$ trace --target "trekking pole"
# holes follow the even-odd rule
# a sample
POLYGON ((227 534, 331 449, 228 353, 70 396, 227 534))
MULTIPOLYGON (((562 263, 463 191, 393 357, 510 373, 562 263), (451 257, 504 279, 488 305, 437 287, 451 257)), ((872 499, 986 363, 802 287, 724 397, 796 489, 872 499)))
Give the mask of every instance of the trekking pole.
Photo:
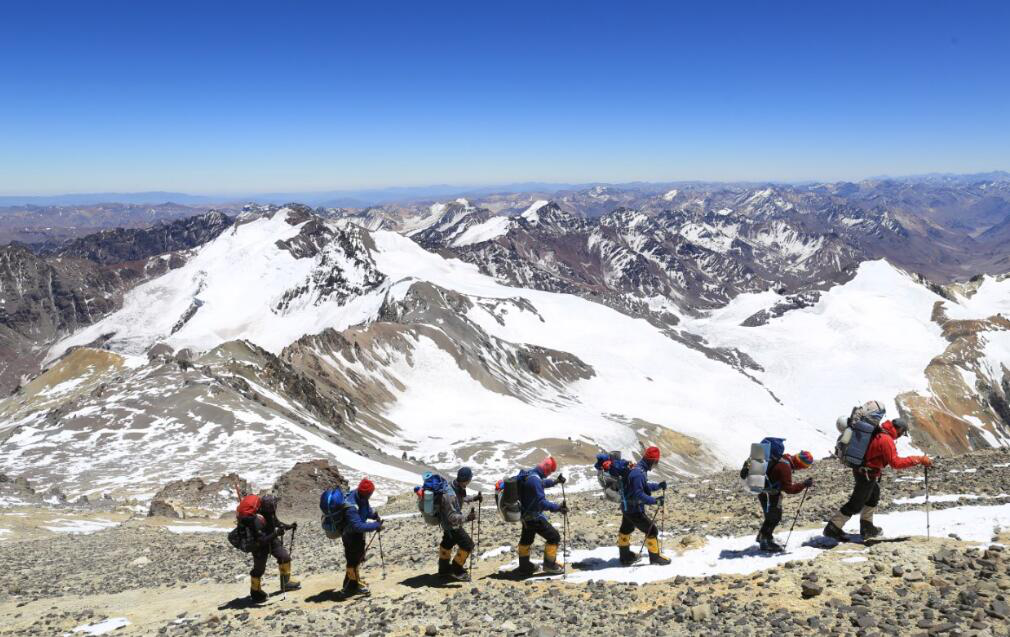
POLYGON ((927 530, 927 540, 931 539, 930 518, 929 484, 928 477, 928 466, 923 465, 924 475, 925 497, 926 510, 927 530))
MULTIPOLYGON (((477 530, 476 545, 475 549, 477 554, 479 555, 480 544, 481 530, 481 507, 482 501, 478 501, 477 508, 477 530)), ((471 579, 472 577, 472 561, 471 563, 471 579)))
POLYGON ((386 577, 386 568, 385 564, 381 538, 381 528, 377 530, 378 541, 380 554, 380 560, 382 568, 383 578, 384 580, 386 577))
POLYGON ((659 534, 657 538, 659 547, 661 553, 662 547, 662 536, 665 531, 665 509, 666 511, 665 502, 666 489, 664 486, 663 493, 663 501, 661 509, 660 522, 660 530, 659 534))
POLYGON ((808 488, 804 488, 803 495, 800 502, 793 522, 790 528, 784 548, 788 551, 788 546, 791 535, 794 529, 798 519, 801 510, 807 496, 809 486, 808 488))
MULTIPOLYGON (((475 547, 475 551, 470 554, 469 559, 469 571, 468 575, 472 581, 472 571, 473 567, 474 555, 476 551, 475 547)), ((474 522, 472 519, 470 525, 471 527, 470 534, 472 538, 474 535, 474 522)))
POLYGON ((562 556, 564 560, 563 563, 563 580, 566 580, 567 564, 567 534, 568 524, 567 501, 565 490, 564 482, 562 482, 563 503, 565 504, 566 508, 563 518, 563 541, 562 556))
POLYGON ((291 529, 291 537, 289 551, 289 555, 293 555, 293 553, 295 542, 295 534, 297 529, 297 525, 291 529))
MULTIPOLYGON (((650 521, 649 529, 651 529, 655 524, 657 517, 661 509, 658 505, 650 521)), ((638 554, 636 561, 641 558, 642 552, 644 549, 648 538, 647 536, 640 548, 638 554)), ((664 499, 664 505, 665 503, 665 497, 664 499)))

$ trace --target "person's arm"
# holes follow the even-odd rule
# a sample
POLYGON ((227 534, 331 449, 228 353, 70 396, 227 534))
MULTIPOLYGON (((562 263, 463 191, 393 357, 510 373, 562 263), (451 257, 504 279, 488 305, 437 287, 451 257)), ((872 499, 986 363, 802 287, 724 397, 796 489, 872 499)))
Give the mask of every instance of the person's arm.
POLYGON ((554 512, 558 512, 560 509, 560 505, 553 503, 546 498, 541 480, 538 478, 531 476, 532 486, 534 490, 535 498, 543 510, 554 512))
POLYGON ((362 533, 374 531, 378 529, 380 525, 376 522, 369 522, 362 517, 358 507, 350 507, 347 511, 347 519, 352 531, 358 533, 362 533))
POLYGON ((440 508, 443 518, 451 528, 459 527, 464 522, 464 517, 461 511, 456 509, 453 503, 453 498, 444 493, 440 500, 440 508))
POLYGON ((556 486, 557 482, 555 479, 546 479, 542 480, 542 488, 546 489, 551 487, 556 486))
POLYGON ((926 456, 914 456, 902 457, 897 454, 895 440, 886 434, 882 434, 883 442, 883 453, 885 457, 885 466, 888 465, 897 470, 914 467, 926 463, 926 456))
POLYGON ((789 494, 796 494, 800 492, 805 488, 803 483, 792 483, 792 469, 786 462, 780 462, 772 469, 772 482, 779 484, 780 491, 789 494))
POLYGON ((632 500, 637 500, 647 505, 655 505, 658 501, 645 491, 646 481, 644 476, 641 472, 636 472, 631 477, 629 484, 632 500))

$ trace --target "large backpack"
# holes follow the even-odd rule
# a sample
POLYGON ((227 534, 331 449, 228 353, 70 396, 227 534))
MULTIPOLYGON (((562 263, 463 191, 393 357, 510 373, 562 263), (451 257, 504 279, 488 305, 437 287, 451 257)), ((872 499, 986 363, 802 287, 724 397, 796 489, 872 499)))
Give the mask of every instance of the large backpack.
POLYGON ((516 524, 521 522, 523 514, 520 499, 520 489, 528 474, 528 470, 523 470, 518 475, 502 479, 496 483, 495 492, 496 505, 500 516, 505 523, 516 524))
POLYGON ((251 528, 247 525, 239 523, 232 531, 228 533, 227 539, 234 548, 245 553, 251 553, 255 547, 255 541, 253 537, 251 528))
POLYGON ((442 476, 436 473, 426 472, 423 476, 423 484, 413 489, 418 498, 417 505, 423 519, 428 525, 440 525, 440 517, 441 499, 450 487, 449 482, 442 476))
POLYGON ((320 495, 321 526, 328 539, 336 539, 341 537, 347 525, 347 512, 350 507, 346 500, 346 496, 340 487, 336 487, 325 491, 320 495))
POLYGON ((768 473, 783 457, 785 449, 783 438, 766 437, 759 443, 752 443, 750 456, 745 462, 740 472, 740 477, 743 481, 744 488, 752 494, 772 493, 778 490, 779 486, 768 478, 768 473))
POLYGON ((872 422, 878 414, 882 416, 885 411, 885 407, 876 401, 870 401, 862 405, 854 408, 848 418, 839 418, 836 424, 841 434, 836 442, 835 455, 844 466, 852 468, 859 468, 864 465, 866 453, 874 437, 881 432, 880 425, 872 422))
POLYGON ((594 466, 597 471, 598 481, 603 490, 604 498, 610 502, 619 503, 623 500, 623 479, 630 470, 631 463, 622 459, 620 451, 614 451, 597 455, 597 460, 594 466))

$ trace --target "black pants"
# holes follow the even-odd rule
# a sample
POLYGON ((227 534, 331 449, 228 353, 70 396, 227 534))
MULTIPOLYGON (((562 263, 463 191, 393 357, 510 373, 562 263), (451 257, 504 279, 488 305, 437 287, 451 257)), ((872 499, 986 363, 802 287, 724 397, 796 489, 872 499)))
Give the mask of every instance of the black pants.
POLYGON ((265 571, 268 559, 271 554, 276 558, 278 564, 282 564, 291 562, 291 558, 289 552, 283 547, 283 536, 272 539, 269 544, 258 547, 253 552, 253 567, 250 573, 251 577, 262 577, 265 571))
POLYGON ((859 514, 864 506, 872 507, 876 507, 879 501, 880 495, 879 478, 869 478, 863 470, 855 469, 853 472, 855 480, 853 491, 847 503, 841 507, 840 512, 849 516, 859 514))
POLYGON ((522 522, 522 530, 519 543, 521 545, 531 545, 534 541, 536 535, 541 536, 547 544, 559 544, 561 539, 560 534, 552 524, 544 517, 540 517, 533 520, 522 522))
POLYGON ((342 535, 342 542, 344 547, 346 564, 347 567, 355 568, 359 566, 364 556, 365 550, 365 535, 362 533, 355 533, 352 532, 342 535))
POLYGON ((472 552, 474 548, 474 542, 469 535, 462 527, 449 530, 443 530, 443 536, 440 545, 442 549, 450 550, 455 546, 459 546, 459 548, 468 552, 472 552))
POLYGON ((776 493, 772 494, 760 493, 758 497, 764 516, 764 521, 759 532, 759 537, 764 537, 771 538, 775 529, 782 519, 783 514, 781 493, 776 493))
POLYGON ((632 533, 636 529, 644 533, 647 537, 657 537, 659 532, 657 526, 648 518, 644 512, 636 513, 623 513, 621 525, 619 529, 620 534, 627 535, 632 533))

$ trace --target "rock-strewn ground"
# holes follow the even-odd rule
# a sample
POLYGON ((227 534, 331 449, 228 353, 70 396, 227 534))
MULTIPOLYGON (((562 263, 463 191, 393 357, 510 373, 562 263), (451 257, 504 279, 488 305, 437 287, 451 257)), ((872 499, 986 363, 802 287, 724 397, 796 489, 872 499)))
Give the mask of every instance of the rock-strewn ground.
MULTIPOLYGON (((806 635, 814 631, 829 635, 1010 635, 1010 552, 997 545, 987 548, 947 537, 918 537, 866 547, 848 544, 820 552, 814 561, 797 560, 751 574, 685 577, 644 585, 594 581, 578 584, 553 580, 511 581, 497 571, 512 560, 518 528, 502 524, 489 508, 482 511, 481 552, 510 547, 476 564, 473 583, 438 586, 432 575, 439 532, 410 514, 414 497, 407 493, 379 509, 390 518, 381 539, 387 574, 383 577, 377 542, 362 572, 373 589, 372 598, 341 602, 335 596, 343 575, 342 549, 324 537, 311 511, 296 515, 300 522, 294 546, 295 573, 303 579, 303 591, 273 596, 269 604, 251 609, 242 600, 248 589, 248 560, 226 543, 229 520, 185 520, 33 507, 0 510, 0 563, 6 565, 0 574, 0 635, 56 635, 112 617, 126 617, 131 624, 115 634, 206 635, 288 634, 373 635, 469 634, 492 635, 574 635, 602 633, 628 635, 806 635), (119 524, 91 534, 69 534, 44 528, 96 520, 119 524)), ((672 557, 703 544, 707 535, 741 536, 755 533, 759 514, 754 498, 741 492, 731 471, 672 487, 667 504, 664 545, 672 557)), ((944 460, 930 474, 932 494, 971 494, 988 497, 960 504, 1008 504, 1010 452, 993 451, 944 460)), ((573 495, 568 542, 573 550, 613 544, 619 517, 592 492, 573 495)), ((805 502, 797 528, 815 527, 847 497, 851 479, 839 466, 823 460, 810 473, 818 483, 805 502)), ((922 507, 914 504, 894 505, 892 499, 922 494, 921 469, 887 476, 881 508, 890 511, 922 507)), ((784 539, 800 497, 788 498, 780 537, 784 539)), ((277 590, 276 566, 270 563, 265 580, 267 591, 277 590)), ((991 530, 997 540, 1010 540, 1002 528, 991 530)), ((935 502, 934 511, 958 502, 935 502)), ((549 494, 560 500, 560 489, 549 494)))

